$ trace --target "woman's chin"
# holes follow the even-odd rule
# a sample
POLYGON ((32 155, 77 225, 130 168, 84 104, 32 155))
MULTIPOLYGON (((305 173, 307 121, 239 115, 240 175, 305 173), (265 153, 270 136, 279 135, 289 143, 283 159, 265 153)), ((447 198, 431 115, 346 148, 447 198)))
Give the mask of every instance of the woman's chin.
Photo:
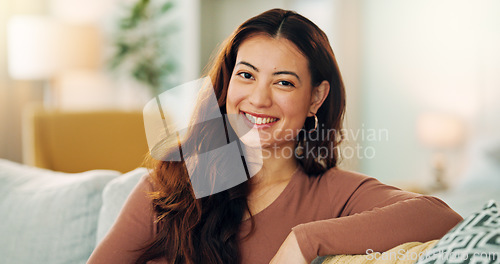
POLYGON ((245 147, 253 149, 263 149, 261 148, 266 147, 267 144, 261 142, 261 139, 257 131, 252 131, 252 130, 244 134, 238 136, 240 140, 244 145, 245 147))

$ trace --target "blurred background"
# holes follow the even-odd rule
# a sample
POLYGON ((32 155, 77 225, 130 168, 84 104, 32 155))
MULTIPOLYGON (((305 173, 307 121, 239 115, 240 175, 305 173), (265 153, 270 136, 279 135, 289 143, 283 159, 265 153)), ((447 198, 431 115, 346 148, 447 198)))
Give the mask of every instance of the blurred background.
POLYGON ((149 1, 115 0, 1 0, 0 5, 0 158, 29 163, 28 151, 33 131, 25 117, 27 109, 35 104, 62 111, 140 111, 155 93, 201 77, 210 58, 224 39, 243 21, 268 9, 278 7, 295 10, 309 18, 327 33, 336 56, 347 88, 346 140, 342 152, 342 167, 368 174, 388 183, 423 192, 440 190, 458 185, 484 164, 485 155, 493 159, 486 171, 499 176, 500 151, 500 18, 500 1, 428 0, 415 1, 405 0, 203 0, 157 1, 144 6, 149 1))

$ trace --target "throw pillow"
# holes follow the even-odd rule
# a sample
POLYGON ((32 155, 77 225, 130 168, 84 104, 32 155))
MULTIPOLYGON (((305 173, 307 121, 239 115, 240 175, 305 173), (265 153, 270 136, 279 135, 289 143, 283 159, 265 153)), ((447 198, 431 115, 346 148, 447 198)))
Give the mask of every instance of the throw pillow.
POLYGON ((460 223, 446 234, 435 246, 419 259, 418 264, 443 263, 452 263, 456 264, 461 263, 500 263, 500 216, 498 208, 495 202, 492 200, 486 204, 482 210, 467 217, 460 223))
POLYGON ((103 205, 101 208, 98 223, 97 235, 96 239, 98 244, 103 239, 116 220, 131 191, 143 176, 147 174, 147 168, 138 168, 130 172, 126 173, 119 177, 109 182, 104 189, 103 194, 103 205))
POLYGON ((70 263, 85 263, 95 246, 95 241, 98 215, 102 202, 101 194, 104 187, 109 181, 121 174, 117 171, 97 170, 71 174, 30 167, 5 160, 0 160, 0 213, 1 217, 0 226, 0 262, 12 264, 37 263, 57 264, 70 263))
POLYGON ((367 251, 368 255, 337 255, 327 256, 324 261, 318 263, 327 264, 397 264, 410 264, 415 263, 418 259, 422 255, 436 244, 438 240, 433 240, 425 243, 419 242, 410 242, 399 245, 387 251, 381 253, 379 252, 371 252, 367 251))

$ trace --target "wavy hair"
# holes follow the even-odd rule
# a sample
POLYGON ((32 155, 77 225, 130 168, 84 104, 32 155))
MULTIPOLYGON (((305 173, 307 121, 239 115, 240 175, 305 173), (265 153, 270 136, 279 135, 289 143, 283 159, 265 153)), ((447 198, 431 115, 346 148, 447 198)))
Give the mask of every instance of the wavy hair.
MULTIPOLYGON (((212 263, 240 263, 238 232, 244 213, 249 211, 246 199, 248 192, 248 184, 244 183, 230 189, 197 200, 192 187, 185 162, 155 161, 150 177, 155 190, 151 193, 152 203, 157 219, 157 232, 152 242, 143 248, 143 253, 136 263, 144 263, 151 259, 164 258, 171 264, 212 263)), ((325 80, 330 83, 330 91, 325 101, 316 114, 321 128, 327 128, 328 136, 323 135, 321 140, 314 140, 310 134, 300 133, 297 138, 297 145, 306 144, 319 150, 328 151, 322 160, 305 155, 299 158, 299 162, 306 173, 312 177, 320 175, 328 169, 336 166, 339 158, 334 148, 338 147, 342 138, 340 134, 345 108, 345 93, 343 83, 334 54, 325 33, 308 19, 292 11, 277 9, 272 9, 247 20, 224 42, 208 73, 213 85, 219 108, 220 114, 226 114, 226 99, 229 83, 236 61, 238 49, 244 41, 257 34, 263 34, 273 38, 284 38, 292 42, 308 59, 313 88, 325 80)), ((225 144, 221 142, 213 142, 212 138, 217 138, 215 129, 208 124, 199 130, 204 133, 190 133, 182 147, 184 152, 186 144, 188 151, 202 146, 213 149, 214 145, 225 144)), ((207 174, 225 169, 220 167, 213 170, 207 170, 207 174)), ((306 119, 305 128, 312 121, 306 119)), ((225 126, 229 130, 231 126, 225 126)))

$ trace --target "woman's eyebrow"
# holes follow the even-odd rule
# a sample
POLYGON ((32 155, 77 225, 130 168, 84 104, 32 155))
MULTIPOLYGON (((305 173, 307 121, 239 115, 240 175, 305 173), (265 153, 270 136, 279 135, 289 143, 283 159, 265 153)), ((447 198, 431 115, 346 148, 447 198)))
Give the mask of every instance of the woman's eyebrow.
POLYGON ((277 75, 286 74, 295 76, 299 81, 301 81, 299 76, 294 72, 290 71, 279 71, 274 73, 273 74, 273 75, 277 75))
POLYGON ((241 64, 245 65, 249 67, 258 72, 259 72, 258 68, 254 66, 248 62, 244 61, 241 61, 237 63, 236 66, 240 65, 241 64))
MULTIPOLYGON (((274 72, 273 75, 279 75, 286 74, 295 76, 299 81, 299 82, 301 81, 299 75, 292 71, 277 71, 279 72, 274 72)), ((237 66, 241 64, 245 65, 251 68, 257 72, 259 72, 259 69, 250 63, 245 61, 240 61, 235 65, 237 66)))

